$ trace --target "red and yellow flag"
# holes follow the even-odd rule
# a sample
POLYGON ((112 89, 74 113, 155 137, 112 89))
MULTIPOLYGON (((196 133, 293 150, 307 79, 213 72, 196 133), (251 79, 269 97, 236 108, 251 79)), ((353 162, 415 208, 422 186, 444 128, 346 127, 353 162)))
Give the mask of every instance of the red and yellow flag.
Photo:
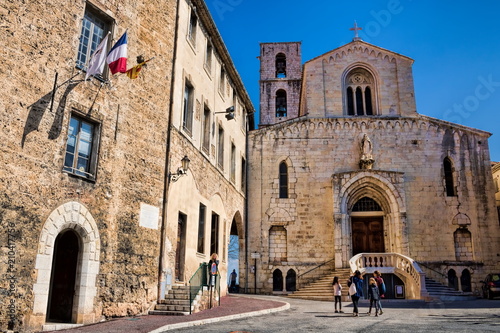
POLYGON ((143 66, 148 62, 153 59, 155 58, 153 57, 131 68, 126 71, 127 76, 131 79, 135 79, 137 78, 142 67, 143 66))

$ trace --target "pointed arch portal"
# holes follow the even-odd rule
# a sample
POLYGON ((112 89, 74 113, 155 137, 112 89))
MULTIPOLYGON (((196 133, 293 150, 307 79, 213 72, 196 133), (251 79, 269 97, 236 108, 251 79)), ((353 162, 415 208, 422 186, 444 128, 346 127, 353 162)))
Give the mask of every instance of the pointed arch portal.
POLYGON ((348 260, 357 253, 368 253, 395 252, 408 255, 408 243, 406 227, 406 214, 403 173, 389 171, 371 170, 350 171, 333 175, 334 199, 334 213, 335 225, 334 229, 335 249, 335 264, 336 268, 348 267, 348 260))

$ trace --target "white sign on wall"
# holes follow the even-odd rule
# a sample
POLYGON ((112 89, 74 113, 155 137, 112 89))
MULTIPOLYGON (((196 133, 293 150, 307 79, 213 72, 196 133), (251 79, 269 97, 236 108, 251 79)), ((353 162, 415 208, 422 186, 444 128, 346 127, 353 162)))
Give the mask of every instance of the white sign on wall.
POLYGON ((157 230, 158 228, 159 214, 159 208, 154 206, 149 205, 144 203, 141 203, 140 207, 140 211, 139 224, 140 226, 148 228, 157 230))

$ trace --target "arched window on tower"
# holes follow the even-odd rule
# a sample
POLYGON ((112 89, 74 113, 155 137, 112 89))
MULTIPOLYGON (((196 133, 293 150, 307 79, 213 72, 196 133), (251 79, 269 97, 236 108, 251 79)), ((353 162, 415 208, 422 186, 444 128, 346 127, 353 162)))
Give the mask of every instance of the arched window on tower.
POLYGON ((287 95, 285 90, 281 89, 277 91, 276 96, 276 116, 277 118, 286 117, 287 115, 287 95))
POLYGON ((281 53, 280 53, 276 55, 275 66, 276 64, 276 73, 275 71, 276 78, 286 78, 286 58, 285 54, 281 53))
POLYGON ((443 162, 444 173, 446 192, 447 196, 456 196, 455 187, 454 187, 453 166, 451 160, 447 157, 446 157, 443 162))
POLYGON ((347 115, 359 115, 357 116, 373 115, 377 113, 374 104, 375 82, 372 74, 363 68, 355 68, 349 72, 346 78, 344 86, 345 90, 345 106, 347 115))
POLYGON ((286 162, 285 163, 284 161, 280 163, 279 168, 279 198, 288 198, 288 168, 286 162))

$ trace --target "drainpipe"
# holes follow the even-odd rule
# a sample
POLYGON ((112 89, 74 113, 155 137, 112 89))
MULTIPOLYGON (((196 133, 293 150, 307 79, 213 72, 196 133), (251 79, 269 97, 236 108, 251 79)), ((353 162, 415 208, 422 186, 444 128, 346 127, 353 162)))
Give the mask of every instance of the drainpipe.
POLYGON ((173 51, 173 58, 171 76, 170 99, 168 115, 168 123, 166 145, 165 165, 164 172, 163 210, 163 216, 161 220, 160 249, 158 279, 158 285, 157 302, 165 298, 167 265, 165 252, 165 241, 167 237, 166 232, 167 213, 168 203, 168 195, 170 183, 169 176, 170 155, 171 135, 172 128, 173 100, 174 100, 173 96, 175 81, 175 67, 177 55, 177 44, 179 24, 179 11, 180 1, 177 0, 176 16, 173 51))

